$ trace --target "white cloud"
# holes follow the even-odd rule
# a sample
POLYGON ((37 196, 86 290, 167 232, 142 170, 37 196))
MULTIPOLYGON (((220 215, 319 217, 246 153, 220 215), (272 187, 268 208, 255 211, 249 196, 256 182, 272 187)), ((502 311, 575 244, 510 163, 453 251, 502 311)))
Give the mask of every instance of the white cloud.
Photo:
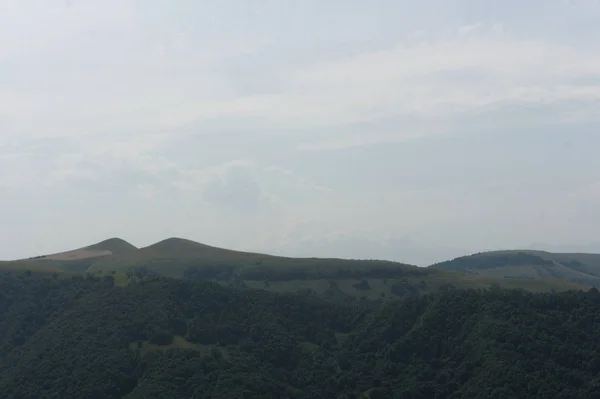
POLYGON ((445 119, 494 107, 510 105, 545 104, 573 101, 600 101, 600 83, 580 84, 573 79, 580 76, 598 76, 600 69, 600 56, 585 49, 573 48, 543 40, 523 40, 503 33, 495 26, 490 30, 471 30, 469 34, 434 39, 395 47, 391 49, 298 70, 289 75, 284 90, 276 94, 252 96, 237 99, 193 104, 180 112, 189 114, 188 122, 205 118, 239 115, 256 118, 257 124, 272 128, 292 128, 337 125, 396 115, 416 115, 428 118, 445 119))
MULTIPOLYGON (((110 7, 102 7, 103 13, 96 14, 94 8, 77 11, 84 19, 91 18, 99 30, 106 21, 110 28, 131 29, 136 33, 117 41, 108 28, 101 30, 109 36, 89 39, 80 37, 86 24, 70 21, 59 37, 46 44, 48 51, 66 40, 61 58, 51 55, 38 67, 29 65, 24 69, 39 86, 26 85, 24 77, 0 90, 0 117, 9 121, 10 128, 2 134, 37 135, 76 135, 123 131, 137 132, 179 129, 194 124, 216 120, 242 128, 249 121, 256 128, 284 130, 339 125, 398 115, 409 115, 444 121, 457 116, 506 105, 551 104, 559 102, 600 100, 600 82, 579 83, 576 78, 600 75, 600 53, 572 47, 545 39, 523 39, 495 26, 478 24, 460 27, 457 33, 406 41, 388 49, 290 71, 281 75, 282 85, 279 92, 259 95, 240 95, 234 91, 226 72, 218 70, 221 62, 266 48, 270 39, 248 39, 228 47, 218 41, 198 47, 185 31, 170 32, 175 37, 163 42, 147 42, 148 28, 132 6, 124 4, 109 12, 110 7), (157 46, 170 54, 164 57, 151 52, 157 46), (72 66, 55 62, 65 57, 72 61, 72 66), (66 39, 67 35, 76 35, 74 39, 66 39)), ((390 133, 397 137, 416 134, 408 127, 390 133)), ((56 15, 48 20, 56 25, 67 17, 53 9, 56 15)), ((0 54, 10 54, 14 46, 3 42, 0 46, 0 54)), ((34 34, 40 38, 44 33, 38 29, 34 34)))
MULTIPOLYGON (((581 85, 572 82, 576 76, 600 75, 600 55, 542 40, 525 40, 496 32, 477 31, 466 37, 454 36, 424 41, 333 63, 320 65, 297 72, 292 79, 294 89, 305 94, 304 107, 293 108, 299 115, 312 105, 309 115, 349 120, 394 114, 413 114, 437 118, 476 111, 493 105, 516 104, 542 104, 560 101, 581 100, 600 100, 600 84, 581 85)), ((280 107, 288 109, 284 100, 280 107)))
POLYGON ((145 9, 130 1, 117 2, 111 1, 101 3, 75 2, 69 8, 59 1, 53 3, 37 1, 7 3, 0 15, 0 73, 7 78, 0 82, 0 121, 7 120, 10 128, 0 131, 0 135, 57 136, 76 136, 114 132, 171 129, 187 123, 189 118, 186 109, 195 104, 196 119, 231 114, 223 110, 223 100, 233 98, 224 78, 218 71, 219 63, 260 49, 269 42, 264 39, 251 37, 241 38, 190 39, 190 29, 171 25, 167 28, 159 24, 153 24, 145 9), (198 107, 207 109, 197 112, 198 107))
MULTIPOLYGON (((307 222, 307 233, 315 242, 341 232, 360 238, 417 235, 425 242, 486 245, 508 239, 534 241, 531 237, 560 230, 572 236, 593 230, 595 189, 582 190, 587 181, 568 182, 565 176, 583 176, 596 166, 591 149, 600 145, 593 135, 600 120, 600 56, 593 39, 599 29, 585 23, 600 7, 580 7, 564 15, 565 7, 549 6, 550 14, 534 21, 539 5, 496 4, 494 16, 484 6, 472 6, 472 18, 464 18, 464 9, 446 2, 392 2, 380 8, 312 2, 252 13, 235 2, 83 1, 4 0, 0 2, 0 188, 11 215, 27 214, 28 221, 65 218, 64 230, 79 228, 79 216, 95 213, 96 234, 111 232, 111 225, 144 239, 176 235, 247 248, 285 244, 285 237, 299 225, 307 222), (564 176, 556 189, 535 184, 543 175, 564 176), (512 138, 492 140, 492 153, 476 138, 513 132, 512 138), (585 142, 572 151, 560 147, 560 135, 585 142), (554 23, 576 14, 573 35, 554 23), (521 132, 531 140, 523 144, 514 132, 521 132), (577 221, 579 229, 569 229, 569 217, 577 221), (516 220, 523 222, 516 233, 511 225, 516 220), (555 136, 542 139, 551 127, 555 136), (460 141, 466 131, 473 139, 460 141), (530 158, 540 163, 532 168, 530 158)), ((22 238, 35 234, 13 221, 22 238)))
MULTIPOLYGON (((112 38, 118 37, 124 33, 132 33, 137 27, 137 20, 133 1, 108 0, 101 3, 85 1, 76 1, 70 8, 63 0, 3 0, 0 4, 0 59, 7 60, 15 58, 37 59, 41 56, 47 57, 58 51, 62 52, 66 49, 87 44, 90 38, 98 34, 103 35, 111 34, 112 38)), ((119 41, 113 44, 119 45, 119 41)))
POLYGON ((225 181, 232 170, 241 169, 254 168, 256 164, 253 160, 247 159, 239 159, 237 160, 231 160, 223 163, 201 168, 180 168, 177 179, 171 183, 176 187, 181 190, 192 192, 202 192, 209 184, 217 182, 221 183, 225 181))
POLYGON ((16 189, 27 185, 32 182, 37 182, 36 173, 27 155, 25 154, 8 154, 6 155, 0 156, 0 188, 7 189, 16 189))
MULTIPOLYGON (((462 36, 467 36, 467 35, 475 33, 478 28, 481 26, 478 22, 477 24, 469 25, 462 26, 457 29, 458 33, 462 36)), ((495 32, 497 32, 499 27, 495 27, 495 32)))
POLYGON ((447 121, 445 124, 436 123, 419 123, 412 121, 404 124, 400 121, 396 126, 387 128, 391 131, 387 133, 378 133, 370 132, 367 126, 362 132, 334 135, 330 138, 322 138, 315 140, 306 141, 298 145, 297 149, 301 151, 319 151, 338 150, 380 143, 395 143, 404 142, 433 135, 439 135, 450 132, 455 131, 455 125, 447 121))

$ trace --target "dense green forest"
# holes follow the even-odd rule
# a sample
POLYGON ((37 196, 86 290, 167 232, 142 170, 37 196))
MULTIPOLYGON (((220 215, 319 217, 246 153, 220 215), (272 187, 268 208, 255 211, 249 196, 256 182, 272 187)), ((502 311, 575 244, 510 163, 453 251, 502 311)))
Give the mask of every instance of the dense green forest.
POLYGON ((600 398, 600 295, 596 290, 550 294, 498 289, 476 290, 457 290, 387 301, 326 302, 313 296, 282 294, 253 289, 224 287, 214 282, 149 277, 124 287, 116 287, 111 276, 62 278, 28 272, 0 273, 0 393, 8 399, 72 398, 410 398, 600 398))

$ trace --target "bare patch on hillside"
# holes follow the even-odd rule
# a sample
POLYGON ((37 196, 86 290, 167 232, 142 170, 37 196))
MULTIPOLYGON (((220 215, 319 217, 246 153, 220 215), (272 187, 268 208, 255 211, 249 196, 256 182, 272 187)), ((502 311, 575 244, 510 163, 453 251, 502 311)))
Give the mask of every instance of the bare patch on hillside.
POLYGON ((112 252, 108 250, 97 250, 81 249, 70 251, 55 254, 47 255, 37 259, 44 260, 64 261, 75 260, 80 260, 92 258, 101 257, 112 255, 112 252))

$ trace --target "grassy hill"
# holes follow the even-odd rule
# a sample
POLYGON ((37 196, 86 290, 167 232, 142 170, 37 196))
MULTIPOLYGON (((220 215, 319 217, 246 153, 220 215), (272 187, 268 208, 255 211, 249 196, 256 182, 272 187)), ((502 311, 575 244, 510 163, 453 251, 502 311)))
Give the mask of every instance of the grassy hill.
POLYGON ((100 259, 91 266, 89 271, 93 272, 101 269, 110 270, 126 270, 138 267, 144 267, 158 274, 174 277, 183 277, 185 270, 192 266, 217 266, 224 267, 230 264, 237 266, 258 264, 262 261, 266 261, 277 258, 267 255, 244 252, 223 249, 180 238, 169 238, 152 245, 137 250, 119 254, 100 259))
MULTIPOLYGON (((137 251, 136 247, 124 240, 119 238, 111 238, 92 245, 72 250, 10 262, 13 268, 20 268, 34 271, 75 272, 85 272, 92 264, 105 257, 123 255, 137 251)), ((1 263, 0 267, 3 267, 1 263)))
POLYGON ((289 274, 299 277, 313 274, 323 276, 336 276, 340 268, 344 269, 349 268, 358 271, 371 269, 376 267, 388 270, 399 270, 406 267, 417 270, 417 267, 394 262, 371 260, 356 260, 309 258, 294 258, 231 250, 211 246, 180 238, 170 238, 152 245, 127 254, 111 256, 100 259, 89 268, 90 273, 100 269, 120 271, 143 267, 154 273, 171 277, 184 277, 192 268, 207 274, 215 274, 215 276, 222 274, 237 274, 249 279, 265 280, 265 274, 270 274, 273 279, 288 279, 289 274), (281 277, 276 276, 280 272, 281 277))
POLYGON ((111 254, 120 255, 134 252, 138 250, 138 248, 130 243, 120 238, 111 238, 95 244, 84 248, 90 250, 106 250, 111 252, 111 254))
POLYGON ((121 239, 111 239, 79 249, 11 263, 12 268, 51 272, 87 273, 99 276, 112 275, 117 285, 123 286, 151 275, 197 280, 202 279, 215 281, 225 286, 257 288, 282 293, 301 293, 307 296, 322 296, 339 300, 404 298, 426 293, 466 288, 483 288, 498 287, 523 289, 536 292, 587 289, 586 285, 565 281, 550 275, 532 279, 507 279, 502 276, 484 275, 440 268, 424 268, 396 262, 376 260, 357 260, 326 258, 294 258, 224 249, 180 238, 170 238, 143 248, 137 248, 121 239))
POLYGON ((532 280, 543 278, 553 278, 593 286, 600 287, 600 254, 555 253, 527 250, 515 250, 511 251, 497 251, 480 253, 462 257, 432 265, 431 268, 445 270, 449 270, 472 275, 511 279, 532 280))
POLYGON ((17 261, 0 261, 0 271, 29 271, 39 273, 45 273, 49 274, 56 273, 62 273, 65 271, 54 267, 41 264, 37 262, 17 261))
POLYGON ((357 298, 375 299, 412 296, 417 294, 457 288, 487 288, 493 286, 524 289, 532 291, 557 291, 588 288, 582 285, 553 278, 545 278, 534 280, 520 280, 464 274, 451 271, 423 268, 396 262, 373 260, 361 260, 310 258, 293 258, 230 250, 211 246, 180 238, 170 238, 147 247, 129 253, 104 257, 91 265, 87 272, 94 274, 125 274, 141 277, 150 274, 177 278, 200 279, 209 279, 225 285, 244 286, 278 292, 301 292, 307 295, 316 295, 347 300, 357 298))

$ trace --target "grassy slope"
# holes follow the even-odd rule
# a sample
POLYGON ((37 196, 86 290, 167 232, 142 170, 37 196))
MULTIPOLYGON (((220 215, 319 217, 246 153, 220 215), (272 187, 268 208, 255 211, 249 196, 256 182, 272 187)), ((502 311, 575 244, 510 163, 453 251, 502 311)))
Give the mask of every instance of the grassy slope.
MULTIPOLYGON (((551 278, 523 279, 506 279, 501 275, 477 275, 433 268, 421 268, 400 263, 381 261, 308 258, 291 258, 223 249, 179 238, 171 238, 144 248, 138 249, 121 239, 110 239, 85 248, 93 250, 110 250, 114 255, 71 261, 58 261, 34 259, 15 262, 0 262, 0 269, 80 273, 85 271, 98 275, 113 275, 116 285, 123 286, 128 282, 127 272, 137 267, 144 267, 157 274, 170 277, 181 278, 188 267, 227 269, 240 278, 246 286, 280 292, 296 292, 300 289, 308 289, 317 294, 343 299, 364 297, 370 299, 394 297, 393 285, 406 287, 408 292, 415 288, 422 293, 451 288, 485 288, 494 285, 509 288, 520 288, 532 291, 559 291, 573 289, 588 289, 586 286, 551 278), (399 272, 401 275, 386 279, 375 277, 360 277, 361 273, 375 269, 399 272), (352 271, 358 276, 338 276, 338 270, 352 271), (361 289, 354 286, 362 280, 366 280, 369 289, 361 289), (336 283, 336 288, 329 285, 333 279, 336 283)), ((220 284, 230 284, 230 278, 220 280, 220 284)))
MULTIPOLYGON (((10 263, 13 269, 19 269, 35 271, 68 272, 84 272, 90 265, 107 256, 115 256, 135 252, 137 248, 124 240, 117 238, 112 238, 89 246, 70 251, 65 251, 61 253, 4 263, 10 263), (84 257, 79 259, 75 256, 73 260, 55 259, 51 258, 55 256, 61 257, 66 254, 85 253, 86 251, 95 252, 102 255, 95 257, 84 257), (102 251, 110 252, 113 255, 103 255, 102 251)), ((0 263, 0 267, 7 267, 0 263)))
POLYGON ((375 265, 379 267, 419 269, 417 267, 398 263, 379 261, 367 261, 311 258, 296 258, 282 257, 263 254, 230 250, 214 247, 184 239, 170 238, 132 253, 107 257, 99 260, 90 267, 89 272, 100 270, 112 270, 121 271, 143 266, 157 273, 171 277, 182 277, 185 270, 190 266, 199 267, 213 266, 230 267, 234 269, 247 272, 267 269, 274 270, 288 271, 292 269, 304 270, 325 269, 335 268, 339 266, 356 268, 357 269, 371 267, 375 265))
POLYGON ((30 271, 40 273, 59 273, 64 272, 57 268, 45 266, 35 262, 19 261, 0 261, 0 270, 5 271, 30 271))
POLYGON ((138 248, 126 241, 122 239, 118 238, 112 238, 103 241, 96 244, 85 247, 85 249, 92 250, 106 250, 110 251, 114 254, 124 254, 136 252, 138 248))
POLYGON ((550 278, 531 280, 519 280, 470 275, 443 270, 421 268, 399 263, 379 261, 307 258, 291 258, 228 250, 176 238, 171 238, 129 254, 107 257, 93 264, 88 271, 94 273, 109 273, 113 271, 120 275, 135 267, 145 267, 157 274, 172 277, 182 277, 186 268, 192 266, 201 268, 214 266, 234 269, 235 274, 239 275, 246 286, 280 292, 295 292, 301 289, 309 289, 320 295, 374 299, 393 296, 392 287, 395 283, 419 287, 419 292, 430 292, 446 288, 450 285, 456 288, 482 288, 494 285, 510 288, 520 288, 533 291, 542 291, 578 289, 588 289, 582 285, 550 278), (385 280, 381 278, 365 278, 370 288, 364 291, 353 286, 363 279, 342 277, 335 276, 338 270, 367 271, 373 268, 404 271, 407 275, 385 280), (303 271, 312 277, 292 278, 259 278, 261 271, 267 271, 273 275, 295 271, 303 271), (338 283, 336 289, 331 289, 329 280, 334 280, 338 283), (315 273, 325 274, 321 279, 315 273))
POLYGON ((600 254, 555 253, 527 250, 514 250, 512 251, 499 251, 487 252, 458 258, 431 266, 432 268, 456 271, 475 275, 493 277, 503 277, 527 279, 554 278, 589 285, 600 286, 600 254))

